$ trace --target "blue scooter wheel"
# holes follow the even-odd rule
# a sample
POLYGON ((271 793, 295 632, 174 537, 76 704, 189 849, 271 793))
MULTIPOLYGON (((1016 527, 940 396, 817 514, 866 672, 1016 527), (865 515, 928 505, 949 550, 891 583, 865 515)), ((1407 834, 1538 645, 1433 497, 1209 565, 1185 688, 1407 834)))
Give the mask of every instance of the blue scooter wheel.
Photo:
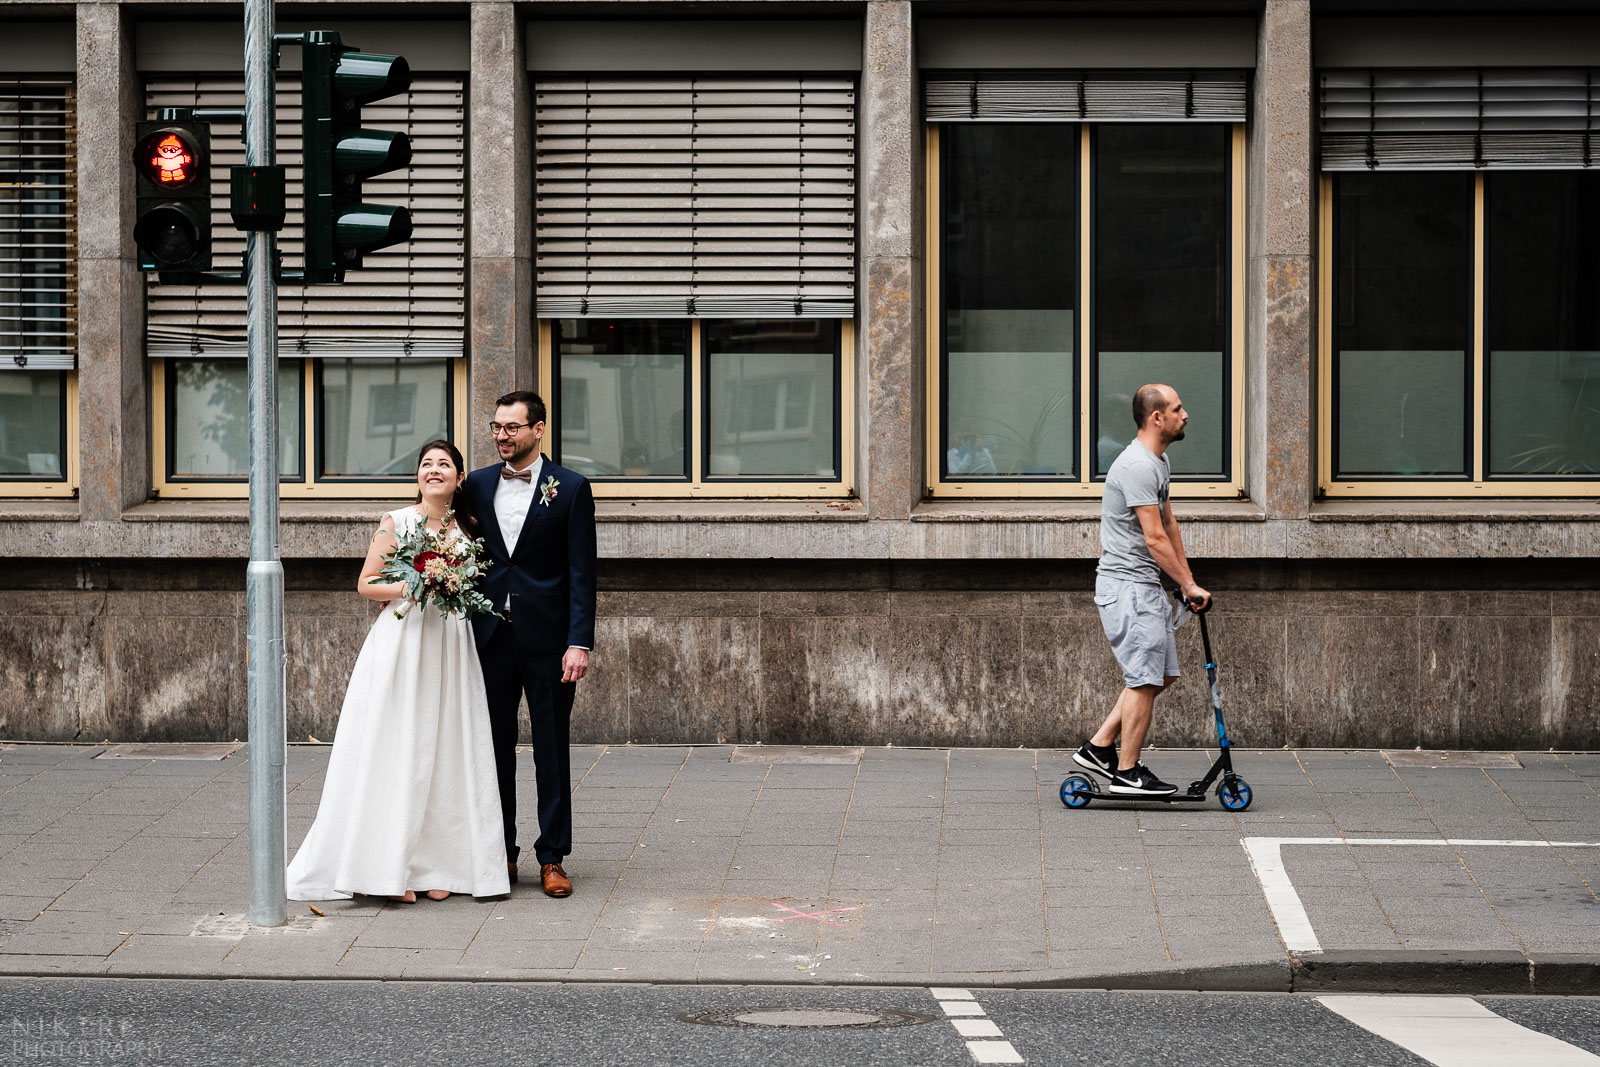
POLYGON ((1085 777, 1074 775, 1065 779, 1060 788, 1060 796, 1063 804, 1069 808, 1081 808, 1087 805, 1093 795, 1093 789, 1090 782, 1085 777))
POLYGON ((1242 811, 1248 808, 1252 800, 1252 792, 1247 783, 1241 779, 1236 779, 1231 782, 1223 782, 1218 788, 1218 799, 1224 808, 1231 811, 1242 811))

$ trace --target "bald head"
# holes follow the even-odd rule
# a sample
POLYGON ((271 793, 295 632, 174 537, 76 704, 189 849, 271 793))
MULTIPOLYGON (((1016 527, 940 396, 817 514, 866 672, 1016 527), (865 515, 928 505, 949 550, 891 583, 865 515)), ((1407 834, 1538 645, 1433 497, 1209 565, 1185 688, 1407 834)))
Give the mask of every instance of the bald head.
POLYGON ((1166 410, 1176 400, 1176 392, 1167 386, 1157 383, 1150 383, 1140 387, 1134 395, 1132 403, 1132 414, 1137 429, 1142 430, 1153 412, 1166 410))

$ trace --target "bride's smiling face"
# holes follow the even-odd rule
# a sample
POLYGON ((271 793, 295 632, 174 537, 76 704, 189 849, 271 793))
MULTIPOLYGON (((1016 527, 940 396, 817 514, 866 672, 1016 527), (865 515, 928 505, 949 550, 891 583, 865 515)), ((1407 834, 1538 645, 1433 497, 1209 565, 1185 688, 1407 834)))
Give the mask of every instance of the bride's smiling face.
POLYGON ((417 483, 420 494, 426 499, 449 501, 464 478, 464 474, 456 466, 450 455, 442 449, 432 449, 422 457, 417 473, 417 483))

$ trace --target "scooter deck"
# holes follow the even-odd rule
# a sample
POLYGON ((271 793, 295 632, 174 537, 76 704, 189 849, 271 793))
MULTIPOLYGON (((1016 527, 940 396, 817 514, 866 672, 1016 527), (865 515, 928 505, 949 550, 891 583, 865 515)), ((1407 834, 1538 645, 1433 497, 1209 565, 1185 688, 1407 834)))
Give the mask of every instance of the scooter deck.
POLYGON ((1210 783, 1192 783, 1188 790, 1165 794, 1155 794, 1139 795, 1112 792, 1097 781, 1087 775, 1078 775, 1089 783, 1091 795, 1097 800, 1126 801, 1136 803, 1163 803, 1168 804, 1206 801, 1213 790, 1210 783))

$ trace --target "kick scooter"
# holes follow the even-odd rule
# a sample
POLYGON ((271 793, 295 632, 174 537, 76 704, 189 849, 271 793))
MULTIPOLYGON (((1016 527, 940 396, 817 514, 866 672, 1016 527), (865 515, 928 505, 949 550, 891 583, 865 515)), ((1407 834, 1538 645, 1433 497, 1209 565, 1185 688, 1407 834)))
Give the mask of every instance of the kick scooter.
POLYGON ((1208 678, 1219 748, 1218 756, 1204 777, 1191 783, 1187 790, 1161 795, 1126 795, 1107 792, 1085 774, 1075 773, 1065 778, 1059 790, 1062 803, 1072 809, 1084 808, 1094 799, 1150 803, 1176 803, 1203 802, 1213 783, 1221 779, 1216 792, 1222 806, 1229 811, 1245 811, 1253 799, 1249 785, 1235 773, 1231 760, 1231 743, 1225 729, 1216 668, 1205 617, 1211 606, 1198 607, 1186 601, 1184 607, 1199 617, 1208 678))

